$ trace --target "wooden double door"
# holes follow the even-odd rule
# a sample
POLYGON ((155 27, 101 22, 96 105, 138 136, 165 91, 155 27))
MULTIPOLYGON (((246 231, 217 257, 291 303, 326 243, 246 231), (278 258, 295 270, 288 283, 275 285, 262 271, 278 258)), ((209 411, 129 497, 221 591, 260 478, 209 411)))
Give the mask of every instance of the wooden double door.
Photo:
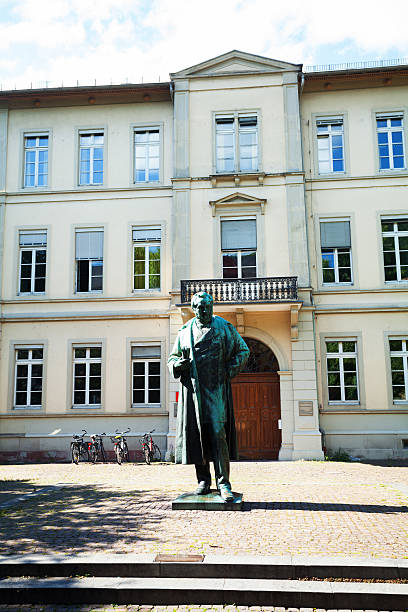
POLYGON ((234 404, 234 409, 238 440, 239 456, 244 459, 277 459, 281 443, 281 431, 278 426, 278 422, 281 417, 280 406, 280 392, 279 377, 276 372, 257 372, 255 373, 242 373, 232 380, 232 392, 234 404))

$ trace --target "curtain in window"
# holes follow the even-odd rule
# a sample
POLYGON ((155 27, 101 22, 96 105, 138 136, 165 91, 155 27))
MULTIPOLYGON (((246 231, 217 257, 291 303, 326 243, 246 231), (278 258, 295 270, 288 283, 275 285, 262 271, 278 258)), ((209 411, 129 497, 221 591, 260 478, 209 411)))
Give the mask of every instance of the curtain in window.
POLYGON ((222 250, 245 249, 256 249, 257 245, 256 226, 256 219, 247 219, 245 220, 231 220, 221 221, 221 238, 222 250))

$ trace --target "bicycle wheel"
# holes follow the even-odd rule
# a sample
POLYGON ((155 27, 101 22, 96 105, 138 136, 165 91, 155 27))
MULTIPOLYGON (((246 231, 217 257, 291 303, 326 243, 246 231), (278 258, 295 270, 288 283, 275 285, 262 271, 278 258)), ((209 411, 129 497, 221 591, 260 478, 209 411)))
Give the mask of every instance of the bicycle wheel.
POLYGON ((122 462, 122 451, 118 443, 115 447, 115 450, 116 460, 119 466, 122 462))
POLYGON ((86 445, 84 445, 80 450, 80 458, 84 461, 90 461, 90 459, 88 449, 86 445))
POLYGON ((160 462, 161 460, 161 452, 159 448, 156 444, 153 444, 153 460, 160 462))
POLYGON ((128 447, 126 442, 124 442, 123 445, 123 457, 128 463, 129 461, 129 452, 128 447))
POLYGON ((91 462, 95 464, 97 460, 97 450, 94 445, 93 445, 90 450, 90 458, 91 462))
POLYGON ((79 463, 79 458, 80 454, 79 450, 77 446, 72 446, 71 449, 71 453, 73 464, 74 462, 77 466, 79 463))
POLYGON ((146 464, 150 465, 151 461, 151 453, 149 447, 146 445, 143 450, 144 451, 144 455, 146 464))

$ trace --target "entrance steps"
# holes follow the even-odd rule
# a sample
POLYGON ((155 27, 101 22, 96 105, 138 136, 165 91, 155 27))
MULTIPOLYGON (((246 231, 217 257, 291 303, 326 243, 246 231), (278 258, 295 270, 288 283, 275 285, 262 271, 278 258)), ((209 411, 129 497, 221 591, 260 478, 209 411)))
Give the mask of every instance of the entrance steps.
POLYGON ((174 557, 175 561, 161 560, 153 555, 116 555, 71 556, 52 555, 46 556, 0 556, 0 601, 5 604, 129 604, 163 605, 204 604, 215 605, 300 607, 333 609, 408 610, 408 560, 310 557, 272 557, 214 556, 174 557), (368 582, 374 580, 387 580, 395 582, 368 582))

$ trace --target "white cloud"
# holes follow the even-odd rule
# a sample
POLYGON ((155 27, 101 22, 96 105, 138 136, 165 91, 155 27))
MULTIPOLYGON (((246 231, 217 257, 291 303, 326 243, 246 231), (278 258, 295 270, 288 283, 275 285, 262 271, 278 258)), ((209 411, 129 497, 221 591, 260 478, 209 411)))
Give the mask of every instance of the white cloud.
POLYGON ((7 3, 13 18, 0 23, 0 47, 2 54, 0 69, 0 82, 11 80, 21 86, 37 80, 88 80, 96 78, 98 82, 108 82, 126 75, 132 80, 147 80, 168 79, 168 74, 230 50, 234 48, 291 62, 314 63, 322 45, 338 45, 338 61, 353 61, 347 55, 349 47, 368 57, 377 58, 389 53, 408 57, 408 38, 406 34, 408 7, 406 0, 394 0, 391 13, 372 0, 343 0, 341 5, 321 0, 294 0, 285 4, 274 0, 205 0, 117 0, 14 0, 7 3))

